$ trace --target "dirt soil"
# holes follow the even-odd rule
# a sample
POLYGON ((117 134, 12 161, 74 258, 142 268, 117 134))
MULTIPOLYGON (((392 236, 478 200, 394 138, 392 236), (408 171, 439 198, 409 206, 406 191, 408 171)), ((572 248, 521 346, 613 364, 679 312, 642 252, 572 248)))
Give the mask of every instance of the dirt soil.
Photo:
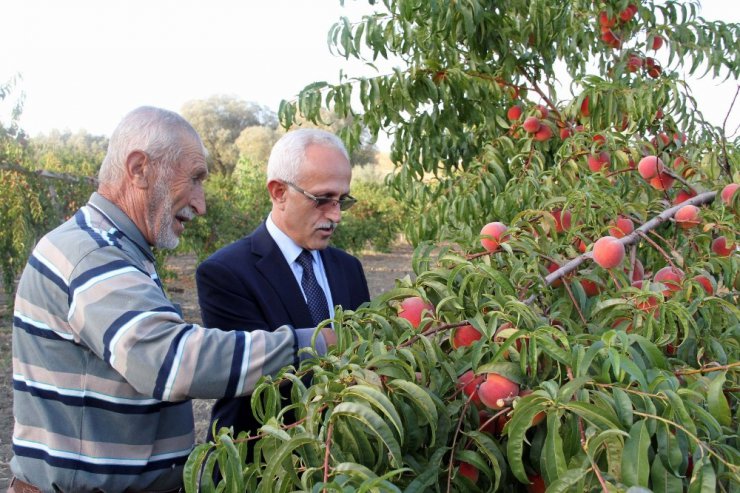
MULTIPOLYGON (((9 462, 12 455, 12 446, 11 442, 13 423, 12 396, 11 327, 11 313, 1 285, 0 288, 0 492, 5 492, 10 478, 9 462)), ((395 245, 390 253, 367 252, 359 256, 364 267, 371 295, 373 297, 395 286, 395 280, 412 274, 411 267, 412 248, 403 242, 395 245)), ((165 281, 172 300, 182 305, 185 320, 200 324, 200 319, 194 277, 195 257, 186 255, 173 256, 168 263, 168 267, 173 271, 174 277, 165 281)), ((212 400, 194 400, 197 442, 203 442, 208 425, 212 400)))

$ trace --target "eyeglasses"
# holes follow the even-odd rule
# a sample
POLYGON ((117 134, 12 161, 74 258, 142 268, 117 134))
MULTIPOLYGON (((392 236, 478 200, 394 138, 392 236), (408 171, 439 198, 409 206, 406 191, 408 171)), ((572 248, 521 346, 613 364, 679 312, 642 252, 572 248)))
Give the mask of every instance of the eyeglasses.
POLYGON ((341 211, 349 210, 357 201, 353 196, 347 195, 338 199, 327 197, 319 197, 315 196, 294 184, 290 182, 286 181, 284 183, 301 193, 307 198, 311 200, 315 203, 315 207, 323 209, 336 207, 338 205, 341 211))

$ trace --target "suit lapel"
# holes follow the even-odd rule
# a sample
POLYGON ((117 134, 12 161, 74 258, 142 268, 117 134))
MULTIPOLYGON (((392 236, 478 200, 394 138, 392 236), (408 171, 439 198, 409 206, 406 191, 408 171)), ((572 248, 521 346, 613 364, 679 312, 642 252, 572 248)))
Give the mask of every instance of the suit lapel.
POLYGON ((278 297, 274 302, 282 305, 287 316, 295 327, 309 327, 313 325, 310 313, 292 271, 277 245, 268 232, 263 222, 253 235, 252 255, 256 256, 255 267, 277 293, 278 297))
POLYGON ((331 291, 333 305, 341 305, 346 307, 350 305, 350 286, 348 285, 346 276, 342 269, 337 257, 329 246, 320 252, 331 291))

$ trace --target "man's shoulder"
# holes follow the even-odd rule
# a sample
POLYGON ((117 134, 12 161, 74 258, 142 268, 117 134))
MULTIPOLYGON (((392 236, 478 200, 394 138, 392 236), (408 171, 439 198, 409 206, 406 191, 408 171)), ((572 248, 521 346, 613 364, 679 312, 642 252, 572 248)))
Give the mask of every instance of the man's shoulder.
POLYGON ((252 250, 252 246, 256 238, 260 237, 260 227, 249 233, 249 234, 218 249, 205 259, 200 265, 207 264, 213 262, 219 263, 222 262, 228 262, 238 258, 243 260, 246 254, 250 253, 252 250))

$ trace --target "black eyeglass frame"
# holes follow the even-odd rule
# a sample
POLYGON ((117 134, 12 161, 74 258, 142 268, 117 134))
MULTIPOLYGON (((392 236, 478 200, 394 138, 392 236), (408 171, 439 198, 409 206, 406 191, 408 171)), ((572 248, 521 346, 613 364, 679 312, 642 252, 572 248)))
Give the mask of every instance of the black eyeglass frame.
POLYGON ((305 197, 314 202, 316 208, 323 208, 330 204, 333 208, 338 205, 341 211, 345 211, 349 209, 357 203, 357 199, 349 195, 336 199, 328 197, 318 197, 310 193, 293 183, 288 181, 282 181, 287 185, 304 195, 305 197))

